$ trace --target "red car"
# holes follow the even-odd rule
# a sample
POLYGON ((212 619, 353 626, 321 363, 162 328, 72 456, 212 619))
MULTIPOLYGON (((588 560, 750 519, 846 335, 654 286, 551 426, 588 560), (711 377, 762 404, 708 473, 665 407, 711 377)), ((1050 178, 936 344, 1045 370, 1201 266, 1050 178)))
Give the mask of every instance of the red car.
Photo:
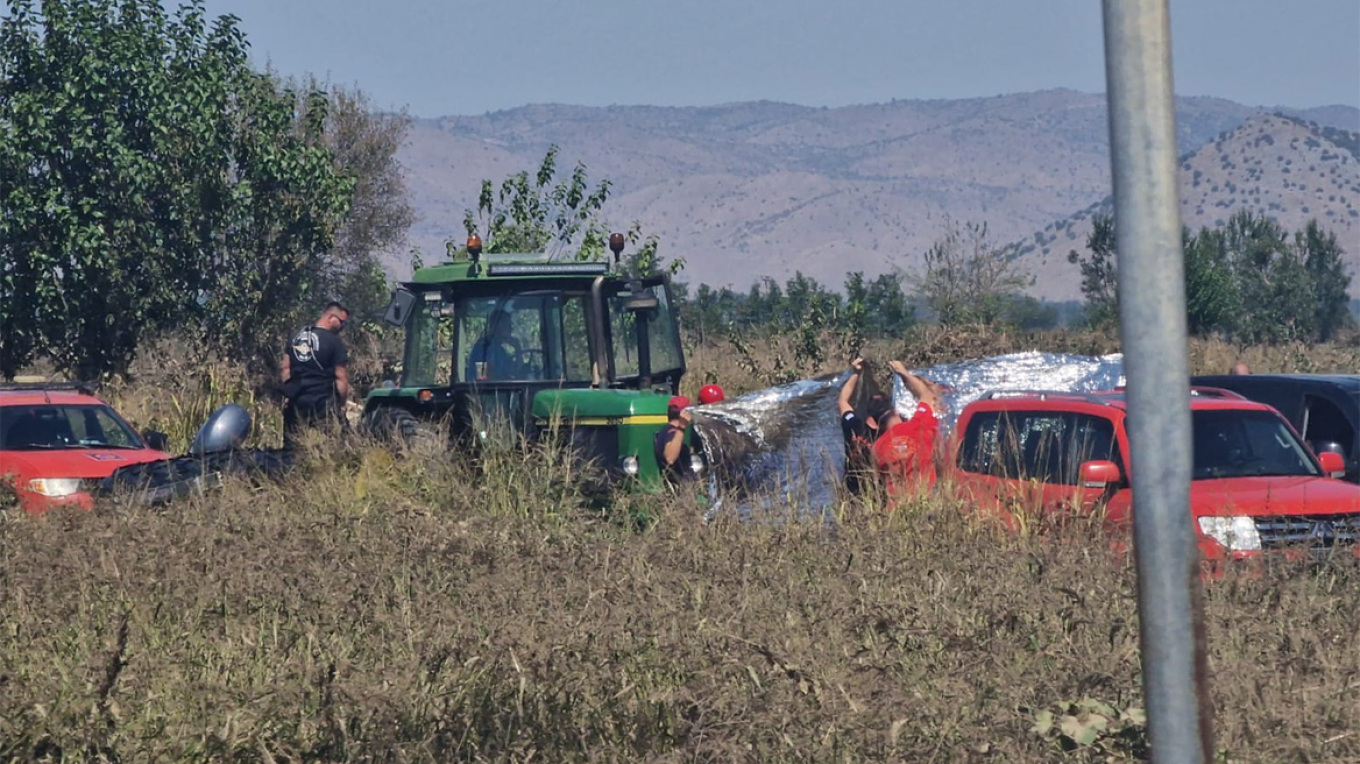
POLYGON ((11 481, 24 510, 36 514, 55 507, 72 506, 88 509, 94 505, 90 490, 119 467, 172 458, 154 445, 164 448, 164 434, 151 433, 144 437, 87 388, 77 385, 0 385, 0 479, 11 481))
MULTIPOLYGON (((1192 392, 1193 460, 1190 518, 1202 552, 1210 560, 1258 555, 1262 549, 1305 549, 1324 555, 1334 546, 1360 550, 1360 487, 1334 478, 1344 474, 1345 465, 1337 453, 1313 454, 1277 410, 1224 390, 1197 388, 1192 392)), ((1125 526, 1131 519, 1132 499, 1129 481, 1126 401, 1121 391, 1087 393, 1040 392, 996 393, 968 405, 960 415, 952 477, 964 495, 1013 524, 1024 522, 1021 509, 1042 514, 1103 512, 1106 523, 1125 526)))

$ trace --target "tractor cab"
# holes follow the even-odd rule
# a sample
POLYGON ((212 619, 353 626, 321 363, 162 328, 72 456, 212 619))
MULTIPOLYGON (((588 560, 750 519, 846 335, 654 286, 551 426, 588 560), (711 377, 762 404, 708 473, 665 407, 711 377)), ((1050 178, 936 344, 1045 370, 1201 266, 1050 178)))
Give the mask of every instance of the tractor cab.
POLYGON ((539 438, 549 431, 567 435, 576 449, 610 471, 639 476, 649 485, 658 482, 651 437, 666 423, 666 401, 677 391, 686 367, 667 275, 630 275, 604 262, 555 261, 538 254, 482 254, 479 240, 470 239, 467 258, 420 269, 394 293, 385 320, 405 329, 405 347, 399 380, 368 394, 363 420, 367 430, 410 437, 419 428, 438 427, 454 447, 476 450, 513 444, 524 438, 539 438))

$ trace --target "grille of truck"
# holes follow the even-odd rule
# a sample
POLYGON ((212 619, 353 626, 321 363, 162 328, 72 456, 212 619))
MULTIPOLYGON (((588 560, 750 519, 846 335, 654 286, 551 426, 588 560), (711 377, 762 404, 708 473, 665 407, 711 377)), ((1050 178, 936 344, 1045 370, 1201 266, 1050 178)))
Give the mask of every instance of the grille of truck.
POLYGON ((1263 548, 1313 547, 1318 548, 1355 544, 1360 538, 1360 512, 1336 515, 1314 516, 1291 516, 1259 517, 1254 520, 1263 548))

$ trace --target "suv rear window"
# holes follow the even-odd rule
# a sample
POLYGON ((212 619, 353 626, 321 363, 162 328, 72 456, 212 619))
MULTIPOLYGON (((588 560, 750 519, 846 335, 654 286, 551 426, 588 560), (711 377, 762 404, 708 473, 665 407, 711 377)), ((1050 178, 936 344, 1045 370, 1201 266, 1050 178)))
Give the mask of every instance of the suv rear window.
POLYGON ((1031 480, 1048 483, 1076 485, 1080 463, 1095 460, 1120 461, 1113 425, 1107 418, 1077 413, 1044 411, 1006 411, 1002 412, 980 412, 973 416, 964 437, 959 460, 960 470, 1008 479, 1031 480))

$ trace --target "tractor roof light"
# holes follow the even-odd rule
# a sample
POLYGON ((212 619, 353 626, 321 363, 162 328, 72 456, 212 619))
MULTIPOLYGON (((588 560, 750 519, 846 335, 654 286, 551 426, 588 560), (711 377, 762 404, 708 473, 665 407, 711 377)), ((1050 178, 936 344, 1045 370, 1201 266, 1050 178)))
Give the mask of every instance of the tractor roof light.
POLYGON ((471 263, 471 271, 474 276, 480 271, 480 259, 483 249, 482 241, 479 235, 472 234, 468 237, 466 246, 471 263))
POLYGON ((615 266, 619 266, 621 254, 625 246, 625 238, 623 234, 616 232, 610 235, 608 240, 609 248, 614 253, 614 262, 615 266))

